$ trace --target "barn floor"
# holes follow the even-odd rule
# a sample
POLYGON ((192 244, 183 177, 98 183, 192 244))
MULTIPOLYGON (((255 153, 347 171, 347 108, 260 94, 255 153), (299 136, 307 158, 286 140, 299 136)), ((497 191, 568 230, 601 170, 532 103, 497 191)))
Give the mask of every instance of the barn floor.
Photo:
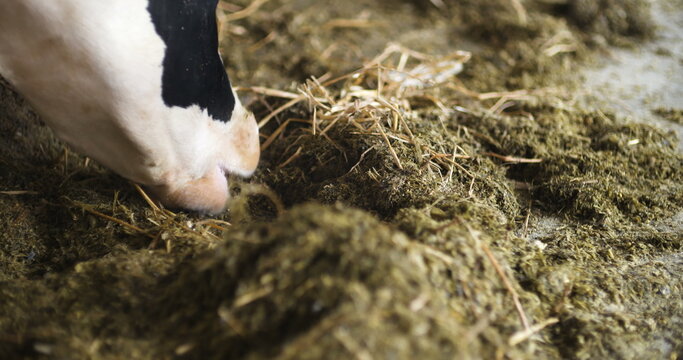
POLYGON ((683 155, 681 151, 683 79, 683 0, 524 0, 357 0, 352 2, 309 0, 221 1, 223 52, 233 82, 262 123, 263 160, 256 175, 248 180, 230 179, 234 199, 230 212, 216 218, 172 212, 148 204, 132 184, 67 149, 4 82, 0 83, 0 359, 210 359, 214 358, 503 359, 573 358, 683 359, 683 155))

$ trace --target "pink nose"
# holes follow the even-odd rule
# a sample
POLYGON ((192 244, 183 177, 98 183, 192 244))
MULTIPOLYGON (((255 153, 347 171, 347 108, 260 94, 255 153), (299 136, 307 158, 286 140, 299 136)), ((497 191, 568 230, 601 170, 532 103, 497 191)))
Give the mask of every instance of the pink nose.
POLYGON ((228 183, 223 171, 218 166, 214 169, 209 171, 204 177, 187 183, 176 188, 170 188, 166 186, 156 186, 150 187, 151 192, 161 203, 170 208, 180 208, 203 213, 216 214, 223 212, 225 210, 229 196, 228 183))

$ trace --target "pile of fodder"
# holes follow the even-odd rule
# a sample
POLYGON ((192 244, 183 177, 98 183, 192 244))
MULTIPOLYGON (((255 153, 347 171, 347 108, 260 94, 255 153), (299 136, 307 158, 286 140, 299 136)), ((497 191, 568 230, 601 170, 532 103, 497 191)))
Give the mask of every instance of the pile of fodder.
POLYGON ((156 290, 160 276, 167 274, 177 266, 179 257, 174 253, 167 254, 163 251, 136 250, 121 244, 110 249, 106 255, 79 262, 71 271, 51 272, 40 278, 8 280, 0 282, 0 355, 3 359, 60 358, 80 359, 87 358, 110 359, 130 358, 143 359, 157 359, 161 357, 158 347, 158 333, 153 326, 159 326, 160 320, 150 317, 150 311, 159 294, 156 290))
POLYGON ((363 63, 386 46, 387 39, 416 50, 436 55, 445 55, 457 49, 466 49, 474 52, 473 60, 461 78, 472 90, 483 91, 525 89, 576 80, 572 75, 594 50, 603 48, 608 44, 630 44, 648 37, 655 31, 647 2, 642 0, 608 1, 549 0, 519 1, 482 0, 450 1, 411 0, 399 1, 376 1, 366 0, 351 2, 299 0, 293 1, 274 0, 251 3, 245 0, 223 5, 224 12, 219 13, 222 24, 223 54, 237 84, 285 88, 304 81, 311 75, 322 77, 326 74, 339 74, 354 70, 355 64, 363 63))
POLYGON ((663 108, 657 108, 653 112, 671 122, 683 125, 683 109, 663 108))
POLYGON ((443 11, 451 16, 455 24, 460 24, 460 37, 473 38, 483 46, 477 48, 472 66, 467 70, 463 79, 473 90, 486 91, 509 89, 529 89, 553 84, 575 82, 576 78, 571 76, 596 49, 604 49, 606 45, 632 46, 638 41, 650 38, 654 33, 655 26, 651 17, 649 2, 642 0, 614 1, 610 0, 596 1, 569 0, 499 1, 486 1, 469 0, 465 1, 443 1, 443 11))
POLYGON ((629 0, 625 1, 607 0, 592 1, 586 0, 559 1, 560 10, 566 13, 569 20, 583 31, 591 35, 593 41, 599 43, 606 40, 618 44, 630 43, 629 37, 647 38, 654 34, 655 27, 652 19, 650 2, 642 0, 629 0))
POLYGON ((492 155, 476 156, 479 150, 475 134, 468 133, 466 129, 447 129, 443 116, 450 113, 432 93, 454 74, 459 72, 470 56, 467 52, 457 52, 443 58, 435 58, 393 45, 360 70, 339 78, 329 80, 325 85, 315 79, 302 86, 300 94, 273 91, 259 87, 250 90, 292 99, 272 113, 287 111, 285 120, 270 115, 260 122, 270 134, 262 144, 264 169, 256 178, 272 187, 288 205, 311 199, 328 203, 339 201, 370 210, 382 218, 391 218, 403 207, 421 207, 435 203, 445 203, 444 208, 453 215, 473 211, 472 216, 489 220, 496 225, 504 224, 516 215, 519 207, 505 176, 505 169, 497 165, 492 155), (295 105, 308 102, 308 107, 295 105), (341 88, 327 88, 335 84, 341 88), (395 61, 396 68, 388 64, 395 61))
POLYGON ((461 339, 469 332, 454 317, 442 315, 449 312, 444 296, 431 287, 423 252, 401 233, 380 222, 366 212, 348 209, 338 205, 333 207, 309 204, 292 208, 274 222, 247 226, 226 234, 226 242, 215 253, 197 261, 194 268, 184 273, 169 285, 158 310, 167 321, 169 336, 193 358, 311 358, 359 356, 411 358, 419 357, 450 358, 456 354, 477 353, 479 344, 468 344, 461 339))
POLYGON ((372 1, 366 0, 349 3, 326 1, 297 0, 260 2, 261 10, 238 16, 231 14, 223 15, 225 40, 224 55, 239 84, 256 84, 280 88, 304 81, 311 75, 337 74, 351 71, 356 64, 367 62, 369 54, 375 54, 385 47, 388 39, 415 50, 436 55, 445 55, 464 46, 477 52, 463 79, 474 89, 485 91, 493 89, 529 87, 548 82, 561 75, 557 70, 567 70, 574 65, 575 54, 585 52, 580 37, 555 10, 533 6, 517 8, 504 1, 493 0, 481 1, 372 1))
POLYGON ((299 102, 308 101, 308 108, 299 107, 276 124, 271 115, 260 123, 271 133, 263 144, 265 169, 258 177, 281 195, 287 204, 313 199, 330 203, 340 201, 373 211, 381 217, 389 218, 402 208, 477 198, 477 203, 499 212, 503 219, 513 220, 519 211, 519 203, 510 183, 532 190, 541 205, 554 211, 561 210, 577 219, 614 226, 625 219, 633 223, 647 222, 675 214, 683 205, 683 157, 676 151, 676 137, 648 125, 628 123, 601 112, 575 109, 550 92, 519 91, 481 94, 450 84, 437 84, 441 74, 461 68, 470 55, 435 59, 392 45, 381 56, 365 65, 363 69, 327 83, 343 82, 340 88, 329 88, 317 81, 311 81, 300 89, 301 94, 283 92, 274 94, 293 99, 274 112, 285 111, 299 102), (486 108, 479 99, 487 99, 493 106, 486 108), (410 63, 411 54, 420 59, 410 63))
POLYGON ((524 105, 507 109, 511 114, 488 115, 483 113, 478 116, 463 113, 451 119, 452 126, 467 126, 497 141, 483 144, 492 151, 544 160, 534 164, 526 164, 512 168, 509 175, 514 179, 525 182, 538 199, 551 199, 546 205, 555 210, 560 210, 579 219, 614 226, 625 220, 631 223, 651 222, 677 213, 683 205, 683 157, 676 149, 677 140, 675 134, 666 132, 650 125, 630 123, 598 111, 587 111, 568 108, 561 103, 556 106, 548 104, 542 106, 524 105))
MULTIPOLYGON (((436 236, 448 240, 448 244, 428 244, 409 239, 404 233, 364 212, 340 206, 305 205, 295 206, 273 222, 248 224, 233 228, 213 251, 195 251, 191 257, 176 247, 194 242, 181 223, 171 223, 162 231, 176 235, 163 237, 176 246, 153 251, 120 247, 103 257, 79 263, 71 272, 51 274, 40 280, 3 282, 0 330, 0 355, 6 358, 41 355, 60 357, 112 359, 126 357, 145 359, 166 358, 309 358, 359 356, 410 358, 492 357, 501 352, 516 357, 530 354, 558 356, 553 346, 519 346, 541 328, 557 321, 539 319, 534 307, 520 308, 519 288, 508 280, 509 270, 488 247, 491 239, 463 225, 440 229, 424 228, 436 236)), ((423 215, 403 213, 407 220, 423 215)))
MULTIPOLYGON (((288 205, 309 199, 332 203, 339 201, 366 209, 404 231, 415 242, 425 246, 447 265, 429 280, 437 288, 448 293, 451 307, 464 306, 460 284, 470 282, 473 287, 485 286, 473 274, 453 264, 466 264, 470 247, 457 245, 455 232, 476 229, 491 237, 491 245, 510 266, 514 275, 509 289, 524 288, 511 298, 524 299, 520 304, 535 320, 526 324, 537 331, 551 325, 552 346, 537 348, 538 342, 526 349, 577 357, 656 353, 667 354, 671 346, 680 348, 680 308, 670 305, 671 299, 682 294, 683 284, 674 276, 681 267, 677 257, 683 244, 680 229, 654 230, 660 219, 678 214, 683 208, 683 158, 676 150, 676 137, 648 125, 626 123, 601 112, 576 109, 550 90, 478 93, 457 84, 457 80, 439 83, 440 75, 467 64, 465 54, 436 59, 392 45, 385 52, 358 71, 323 83, 314 79, 300 88, 299 94, 258 88, 252 91, 290 99, 274 112, 284 116, 265 118, 264 171, 256 176, 282 195, 288 205), (530 242, 525 232, 531 210, 542 213, 564 216, 563 226, 530 242), (644 334, 641 326, 658 327, 656 331, 644 334), (652 268, 661 260, 666 271, 652 268), (667 279, 665 290, 657 276, 667 279), (641 274, 637 280, 627 274, 641 274)), ((489 335, 514 343, 510 324, 516 318, 510 312, 486 326, 489 335)), ((497 341, 500 351, 514 351, 497 341)), ((499 299, 484 290, 482 298, 499 299)))

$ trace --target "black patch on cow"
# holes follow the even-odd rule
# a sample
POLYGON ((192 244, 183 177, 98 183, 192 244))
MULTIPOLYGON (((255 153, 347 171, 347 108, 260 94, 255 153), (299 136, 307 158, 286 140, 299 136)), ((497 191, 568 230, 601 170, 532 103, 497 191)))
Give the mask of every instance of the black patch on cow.
POLYGON ((226 122, 230 120, 235 105, 235 101, 229 80, 218 52, 218 39, 216 17, 217 0, 149 0, 148 9, 157 32, 166 44, 166 51, 163 63, 162 86, 162 97, 166 105, 186 108, 192 105, 197 105, 204 109, 215 119, 226 122))

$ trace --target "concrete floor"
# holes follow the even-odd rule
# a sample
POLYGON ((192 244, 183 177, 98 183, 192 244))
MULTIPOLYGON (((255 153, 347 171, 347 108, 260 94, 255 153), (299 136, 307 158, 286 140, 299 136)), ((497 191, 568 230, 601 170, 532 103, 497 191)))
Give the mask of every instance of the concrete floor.
POLYGON ((618 115, 635 121, 651 123, 665 129, 676 132, 680 140, 678 145, 679 151, 683 152, 683 125, 670 122, 653 113, 652 110, 659 108, 668 108, 683 109, 683 0, 652 0, 654 18, 658 24, 657 36, 653 41, 646 43, 635 49, 614 49, 603 59, 598 67, 586 70, 584 74, 585 78, 586 101, 598 103, 601 108, 608 108, 618 115))

